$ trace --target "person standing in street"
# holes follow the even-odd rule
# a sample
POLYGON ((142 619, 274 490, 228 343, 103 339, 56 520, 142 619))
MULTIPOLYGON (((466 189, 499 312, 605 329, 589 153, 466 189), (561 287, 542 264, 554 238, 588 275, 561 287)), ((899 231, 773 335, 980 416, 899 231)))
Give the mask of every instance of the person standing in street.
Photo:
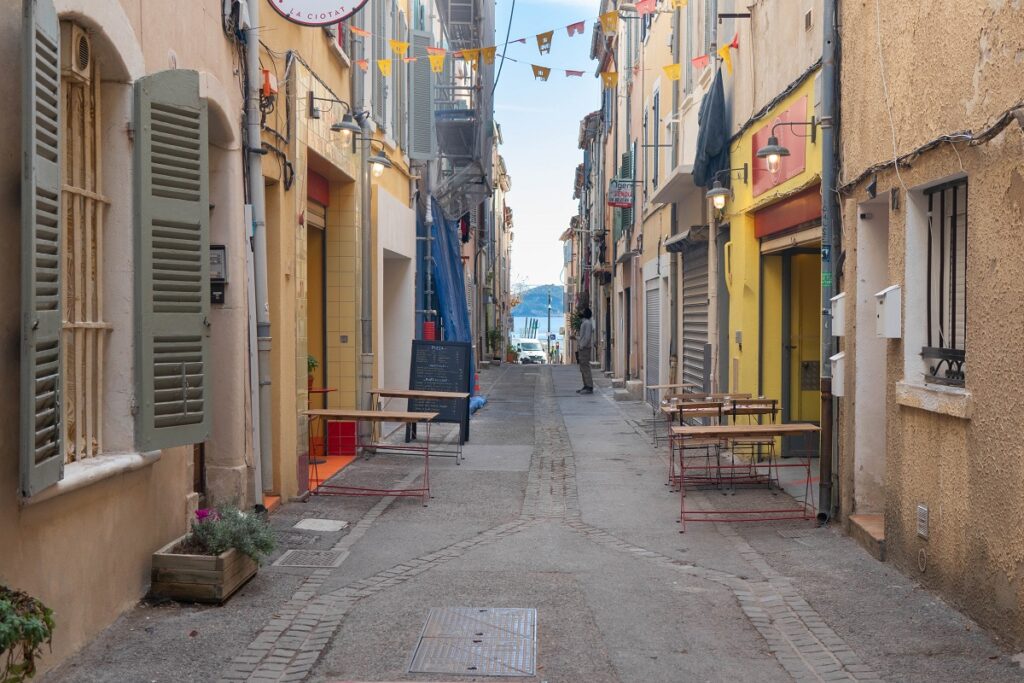
POLYGON ((576 392, 580 394, 593 394, 593 384, 592 371, 590 363, 593 348, 594 336, 594 328, 592 318, 592 310, 586 306, 581 313, 582 321, 577 335, 578 361, 584 386, 576 392))

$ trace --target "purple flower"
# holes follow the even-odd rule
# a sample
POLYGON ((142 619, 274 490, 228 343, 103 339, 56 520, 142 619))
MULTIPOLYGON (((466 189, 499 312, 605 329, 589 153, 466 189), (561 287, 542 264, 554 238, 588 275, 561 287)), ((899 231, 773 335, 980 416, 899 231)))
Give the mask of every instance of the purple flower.
POLYGON ((215 511, 211 509, 204 508, 202 509, 196 509, 195 514, 197 521, 202 522, 208 519, 215 519, 216 515, 215 511))

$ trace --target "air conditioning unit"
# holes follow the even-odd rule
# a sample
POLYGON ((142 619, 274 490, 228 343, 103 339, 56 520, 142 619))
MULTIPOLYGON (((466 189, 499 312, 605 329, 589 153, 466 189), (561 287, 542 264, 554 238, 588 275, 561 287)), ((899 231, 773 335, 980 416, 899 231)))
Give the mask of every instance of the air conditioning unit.
POLYGON ((62 22, 61 27, 61 63, 62 75, 76 80, 83 83, 88 83, 91 77, 92 55, 91 41, 85 29, 72 23, 62 22))

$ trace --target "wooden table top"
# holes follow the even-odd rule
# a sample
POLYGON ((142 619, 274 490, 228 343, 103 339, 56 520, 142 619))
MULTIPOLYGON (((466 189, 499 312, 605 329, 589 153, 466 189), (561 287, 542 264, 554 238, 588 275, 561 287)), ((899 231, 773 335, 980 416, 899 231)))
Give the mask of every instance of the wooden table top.
POLYGON ((681 413, 687 417, 717 417, 721 411, 721 407, 705 407, 697 408, 689 407, 685 404, 661 406, 661 411, 668 415, 673 415, 681 413))
POLYGON ((644 388, 649 389, 663 389, 686 388, 691 388, 696 389, 702 386, 694 383, 681 383, 679 384, 669 384, 653 385, 649 385, 644 388))
POLYGON ((304 411, 303 415, 310 417, 324 417, 332 419, 341 420, 380 422, 404 422, 408 423, 427 422, 434 420, 440 414, 435 412, 372 411, 341 409, 313 409, 304 411))
POLYGON ((433 391, 419 390, 376 388, 369 393, 383 397, 392 398, 453 399, 463 399, 468 398, 470 394, 466 392, 433 391))
POLYGON ((697 438, 702 437, 771 436, 782 436, 805 433, 820 432, 820 426, 809 423, 789 423, 787 424, 769 424, 761 425, 757 424, 747 425, 738 424, 718 425, 675 426, 671 427, 671 435, 697 438))

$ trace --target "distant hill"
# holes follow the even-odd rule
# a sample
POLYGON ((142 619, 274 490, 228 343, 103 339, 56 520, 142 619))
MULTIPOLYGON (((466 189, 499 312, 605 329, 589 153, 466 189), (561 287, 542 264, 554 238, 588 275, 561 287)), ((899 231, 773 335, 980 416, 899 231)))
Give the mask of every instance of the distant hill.
POLYGON ((523 290, 521 294, 522 301, 512 312, 514 316, 530 316, 539 317, 547 315, 548 293, 551 293, 551 309, 553 315, 560 315, 564 312, 563 300, 564 286, 551 284, 552 285, 543 285, 523 290))

